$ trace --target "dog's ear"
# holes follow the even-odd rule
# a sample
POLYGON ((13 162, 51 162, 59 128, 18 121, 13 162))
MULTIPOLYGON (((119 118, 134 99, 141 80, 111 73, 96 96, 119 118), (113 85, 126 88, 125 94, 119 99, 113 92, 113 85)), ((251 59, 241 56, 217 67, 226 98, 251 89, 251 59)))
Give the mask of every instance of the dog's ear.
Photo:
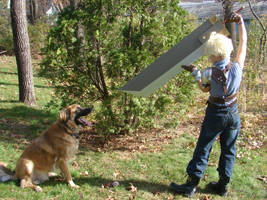
POLYGON ((61 110, 58 117, 60 121, 65 122, 67 122, 70 116, 70 110, 65 108, 61 110))

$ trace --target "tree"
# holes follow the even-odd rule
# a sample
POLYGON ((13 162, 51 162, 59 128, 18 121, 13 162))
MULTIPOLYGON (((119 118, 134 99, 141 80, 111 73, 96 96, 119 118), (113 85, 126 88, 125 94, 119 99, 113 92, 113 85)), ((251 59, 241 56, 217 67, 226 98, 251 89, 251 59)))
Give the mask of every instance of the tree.
POLYGON ((19 89, 19 100, 27 105, 33 106, 36 105, 36 101, 35 97, 34 88, 31 57, 29 40, 27 27, 26 10, 26 0, 11 0, 11 6, 10 10, 11 18, 12 30, 13 34, 14 48, 15 52, 18 71, 19 89))
MULTIPOLYGON (((220 0, 222 3, 224 16, 225 18, 229 16, 230 16, 231 13, 235 11, 233 9, 234 1, 235 0, 220 0)), ((225 25, 230 34, 230 36, 232 40, 234 48, 236 48, 236 30, 235 23, 226 23, 225 25)))
MULTIPOLYGON (((47 57, 43 60, 42 75, 50 79, 56 86, 56 95, 63 101, 63 105, 75 102, 86 104, 97 101, 98 105, 95 110, 96 126, 99 132, 104 134, 117 133, 127 133, 141 127, 152 127, 155 123, 155 118, 160 116, 162 118, 171 112, 179 112, 186 101, 191 101, 193 84, 190 75, 182 73, 155 94, 147 98, 138 97, 120 92, 119 88, 168 50, 184 37, 191 32, 191 28, 186 11, 179 7, 177 0, 155 0, 151 1, 135 0, 115 0, 111 1, 93 0, 85 0, 76 8, 70 7, 59 14, 57 24, 50 32, 47 45, 43 52, 47 57), (77 36, 79 31, 79 24, 83 24, 84 32, 84 39, 77 36)), ((173 114, 173 123, 177 123, 177 118, 173 114)))
POLYGON ((38 2, 35 0, 30 0, 29 3, 29 8, 30 14, 29 16, 31 24, 34 24, 36 20, 39 16, 38 17, 39 13, 38 2))

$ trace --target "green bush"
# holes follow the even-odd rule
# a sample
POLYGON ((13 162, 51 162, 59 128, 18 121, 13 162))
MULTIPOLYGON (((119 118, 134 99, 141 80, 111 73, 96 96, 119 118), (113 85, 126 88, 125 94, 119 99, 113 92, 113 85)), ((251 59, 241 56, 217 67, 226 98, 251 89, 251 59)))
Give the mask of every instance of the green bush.
MULTIPOLYGON (((247 73, 245 77, 246 77, 244 81, 247 86, 246 90, 247 89, 254 89, 255 87, 258 83, 257 79, 260 78, 264 79, 263 78, 264 71, 266 68, 267 59, 265 57, 266 52, 267 48, 266 47, 266 42, 265 45, 261 43, 261 38, 263 35, 263 31, 259 24, 256 20, 252 20, 249 28, 248 35, 247 54, 247 58, 248 62, 245 70, 245 73, 247 73)), ((262 19, 264 24, 265 21, 262 19)))
POLYGON ((13 46, 13 39, 11 27, 10 23, 9 10, 7 9, 3 9, 1 10, 0 21, 0 48, 1 48, 0 50, 4 50, 7 51, 8 54, 13 54, 14 51, 13 46))
MULTIPOLYGON (((30 42, 31 52, 32 56, 34 56, 40 54, 41 48, 45 47, 44 46, 45 41, 47 37, 47 34, 50 28, 48 23, 45 17, 37 20, 34 25, 30 24, 28 24, 28 31, 30 42)), ((13 37, 11 25, 10 13, 9 9, 3 9, 0 17, 0 50, 5 50, 9 54, 14 56, 13 37)))
POLYGON ((44 17, 37 20, 36 20, 34 24, 28 24, 28 31, 30 42, 31 52, 32 56, 35 56, 40 54, 41 53, 41 49, 44 48, 48 32, 49 32, 50 28, 49 22, 48 21, 46 17, 44 17))
POLYGON ((95 110, 96 128, 100 134, 122 134, 133 132, 138 128, 150 128, 157 125, 156 119, 163 119, 168 115, 179 112, 179 109, 183 109, 186 102, 191 101, 193 93, 193 86, 192 79, 187 73, 181 73, 175 78, 154 94, 147 98, 137 97, 117 90, 123 85, 187 35, 192 29, 187 20, 187 14, 182 8, 178 7, 178 1, 157 0, 150 2, 139 0, 132 1, 126 0, 103 1, 97 0, 87 0, 74 11, 70 8, 59 14, 56 27, 52 28, 47 39, 47 45, 44 49, 45 58, 42 63, 41 75, 51 79, 52 83, 56 85, 56 97, 62 99, 62 106, 72 103, 88 104, 97 101, 95 110))
POLYGON ((249 27, 248 34, 248 42, 247 46, 248 46, 247 50, 247 54, 248 58, 252 59, 256 59, 254 60, 259 61, 259 52, 260 42, 260 38, 262 34, 262 30, 261 30, 260 26, 257 21, 253 20, 252 20, 249 27))

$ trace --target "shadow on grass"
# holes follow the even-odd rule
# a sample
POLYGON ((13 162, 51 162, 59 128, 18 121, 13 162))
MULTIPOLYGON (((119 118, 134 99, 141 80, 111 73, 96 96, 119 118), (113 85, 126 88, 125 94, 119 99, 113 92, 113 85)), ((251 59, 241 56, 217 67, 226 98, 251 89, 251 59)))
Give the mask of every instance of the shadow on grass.
POLYGON ((20 103, 20 101, 18 100, 0 100, 0 103, 20 103))
MULTIPOLYGON (((158 193, 168 192, 172 192, 169 187, 169 186, 164 184, 158 183, 153 183, 143 180, 138 180, 130 179, 128 180, 122 180, 118 181, 120 185, 118 186, 120 187, 124 187, 127 191, 127 189, 131 184, 139 190, 147 191, 155 194, 158 193)), ((79 178, 75 178, 74 180, 75 184, 76 184, 82 187, 84 185, 89 185, 94 187, 101 188, 102 186, 106 186, 111 184, 114 180, 102 178, 100 177, 83 177, 79 178)), ((40 186, 53 186, 59 184, 68 184, 65 182, 61 181, 57 181, 57 178, 53 177, 50 181, 44 183, 40 186)), ((109 188, 113 188, 111 187, 107 187, 107 189, 109 188)))
MULTIPOLYGON (((18 76, 18 73, 16 72, 8 72, 0 71, 0 74, 9 75, 14 75, 18 76)), ((33 71, 33 76, 36 77, 43 77, 38 74, 39 73, 34 73, 33 71)))
MULTIPOLYGON (((133 185, 135 187, 140 191, 140 190, 149 192, 155 195, 166 192, 171 193, 175 195, 179 195, 183 196, 183 194, 179 194, 172 190, 169 185, 164 184, 160 183, 153 183, 145 180, 141 180, 129 179, 127 180, 119 180, 119 186, 117 187, 122 187, 126 189, 127 190, 129 190, 129 186, 133 185)), ((103 187, 107 189, 112 188, 111 183, 115 181, 111 179, 107 179, 99 177, 83 177, 79 178, 75 178, 74 183, 82 187, 84 186, 82 185, 90 185, 90 186, 99 188, 103 187)), ((54 186, 58 184, 68 184, 65 182, 56 180, 56 177, 54 177, 49 181, 44 183, 40 186, 54 186)), ((206 188, 198 188, 196 193, 205 194, 215 194, 209 188, 205 187, 206 188)))
MULTIPOLYGON (((13 86, 17 86, 18 88, 19 84, 12 83, 0 82, 0 85, 13 86)), ((35 83, 34 87, 37 88, 55 88, 53 86, 49 86, 37 85, 35 83)))
POLYGON ((32 139, 38 136, 38 134, 48 127, 56 118, 55 114, 42 110, 36 109, 32 107, 22 106, 15 106, 11 108, 0 108, 0 129, 3 133, 0 135, 0 139, 15 143, 18 142, 18 139, 24 139, 22 138, 32 139))
POLYGON ((0 74, 9 75, 19 75, 15 72, 4 72, 0 71, 0 74))

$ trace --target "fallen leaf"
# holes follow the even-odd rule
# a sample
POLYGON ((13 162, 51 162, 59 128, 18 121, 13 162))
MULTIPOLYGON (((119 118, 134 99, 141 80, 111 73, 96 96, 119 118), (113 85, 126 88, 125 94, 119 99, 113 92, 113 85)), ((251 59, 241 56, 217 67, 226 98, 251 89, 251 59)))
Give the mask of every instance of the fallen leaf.
POLYGON ((156 190, 156 191, 151 192, 154 194, 152 195, 160 195, 160 192, 156 190))
POLYGON ((210 161, 208 164, 208 166, 217 166, 217 162, 215 161, 210 161))
POLYGON ((83 200, 83 195, 80 191, 78 194, 79 194, 81 200, 82 198, 83 200))
POLYGON ((196 144, 194 144, 196 143, 192 141, 192 143, 191 141, 188 145, 188 148, 194 148, 196 144))
POLYGON ((116 198, 114 197, 109 196, 109 197, 104 200, 116 200, 116 198))
POLYGON ((85 171, 81 174, 87 176, 89 175, 88 171, 85 171))
POLYGON ((133 186, 133 184, 131 182, 130 184, 127 188, 128 191, 133 192, 137 192, 137 187, 133 186))
POLYGON ((103 185, 105 189, 106 188, 110 188, 111 187, 111 183, 107 183, 103 185))
POLYGON ((72 166, 76 168, 79 167, 78 163, 75 161, 74 160, 72 166))
POLYGON ((120 173, 121 172, 117 171, 113 173, 113 175, 115 178, 116 180, 117 178, 120 174, 120 173))
POLYGON ((201 197, 200 196, 200 200, 212 200, 212 197, 209 195, 205 195, 201 197))
POLYGON ((262 181, 266 184, 267 182, 267 176, 263 175, 260 175, 256 178, 262 181))

